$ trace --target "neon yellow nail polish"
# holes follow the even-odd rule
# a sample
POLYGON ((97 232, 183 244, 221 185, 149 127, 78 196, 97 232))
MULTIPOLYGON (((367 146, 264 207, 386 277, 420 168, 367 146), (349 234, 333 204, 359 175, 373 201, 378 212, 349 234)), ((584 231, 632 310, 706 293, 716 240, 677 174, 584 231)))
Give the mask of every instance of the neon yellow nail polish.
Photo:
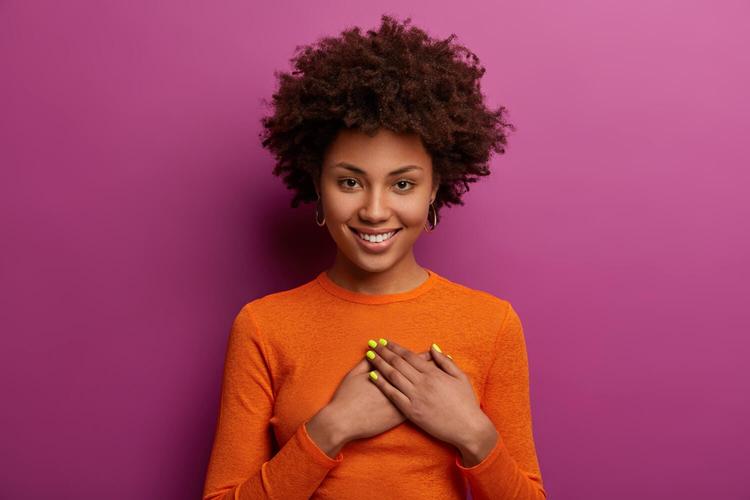
POLYGON ((377 374, 374 370, 369 372, 369 377, 374 381, 378 379, 378 375, 377 374))
POLYGON ((435 350, 442 353, 442 351, 438 345, 439 344, 433 343, 432 345, 435 350))
POLYGON ((375 358, 375 353, 373 351, 369 350, 368 350, 366 354, 367 357, 372 360, 373 359, 375 358))
POLYGON ((377 347, 377 343, 373 340, 371 338, 368 342, 368 345, 372 348, 373 348, 377 347))
POLYGON ((379 341, 381 345, 386 346, 388 342, 387 341, 386 339, 382 338, 380 338, 379 341))

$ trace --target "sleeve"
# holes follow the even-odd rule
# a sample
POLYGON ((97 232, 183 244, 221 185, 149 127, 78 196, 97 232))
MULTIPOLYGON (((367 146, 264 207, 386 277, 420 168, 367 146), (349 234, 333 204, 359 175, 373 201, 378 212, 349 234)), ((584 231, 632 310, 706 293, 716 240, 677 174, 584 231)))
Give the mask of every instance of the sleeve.
POLYGON ((305 422, 301 423, 293 436, 274 454, 274 439, 270 424, 273 411, 274 399, 268 358, 263 339, 251 315, 250 303, 244 306, 233 321, 226 350, 217 423, 203 490, 203 500, 226 499, 307 499, 314 493, 329 471, 343 460, 342 452, 332 459, 307 434, 305 422))
POLYGON ((480 402, 481 408, 493 423, 498 433, 497 444, 480 463, 470 467, 463 467, 460 454, 456 456, 455 463, 461 474, 468 483, 474 500, 494 499, 541 500, 548 498, 543 484, 534 444, 530 406, 528 361, 522 325, 517 313, 509 303, 506 314, 496 340, 495 356, 488 373, 483 396, 480 402))

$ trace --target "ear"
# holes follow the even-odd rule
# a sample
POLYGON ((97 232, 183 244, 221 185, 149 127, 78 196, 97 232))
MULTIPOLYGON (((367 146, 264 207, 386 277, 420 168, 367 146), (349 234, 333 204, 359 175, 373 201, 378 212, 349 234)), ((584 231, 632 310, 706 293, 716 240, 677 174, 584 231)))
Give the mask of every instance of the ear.
POLYGON ((435 200, 437 195, 437 193, 440 187, 440 180, 441 178, 439 174, 433 170, 433 186, 430 197, 431 202, 432 204, 435 200))
POLYGON ((321 166, 321 171, 319 171, 310 175, 316 194, 316 198, 321 195, 320 183, 322 172, 322 168, 321 166))

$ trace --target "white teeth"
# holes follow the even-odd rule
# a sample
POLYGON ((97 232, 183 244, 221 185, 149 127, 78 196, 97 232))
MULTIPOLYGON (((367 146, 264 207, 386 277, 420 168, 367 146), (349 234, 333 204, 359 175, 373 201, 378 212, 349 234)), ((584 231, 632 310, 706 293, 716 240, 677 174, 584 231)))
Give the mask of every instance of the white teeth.
POLYGON ((374 242, 378 243, 388 239, 394 235, 396 231, 391 232, 378 234, 376 235, 363 234, 358 232, 359 237, 367 241, 374 242))

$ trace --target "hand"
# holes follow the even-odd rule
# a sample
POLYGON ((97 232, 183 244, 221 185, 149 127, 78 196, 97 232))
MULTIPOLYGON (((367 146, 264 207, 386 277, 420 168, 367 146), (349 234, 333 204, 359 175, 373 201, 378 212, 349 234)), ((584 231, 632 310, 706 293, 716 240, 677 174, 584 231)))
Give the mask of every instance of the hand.
POLYGON ((433 349, 429 351, 433 363, 388 339, 387 345, 371 349, 377 353, 371 361, 380 376, 371 382, 412 422, 434 437, 462 448, 467 435, 486 426, 488 419, 480 407, 469 378, 455 363, 451 358, 433 349))
MULTIPOLYGON (((371 437, 382 433, 402 423, 406 418, 389 400, 379 389, 369 382, 369 375, 370 367, 367 359, 363 358, 343 378, 327 406, 327 410, 333 414, 344 437, 345 442, 353 440, 371 437)), ((435 366, 428 351, 413 355, 429 366, 435 366)))

